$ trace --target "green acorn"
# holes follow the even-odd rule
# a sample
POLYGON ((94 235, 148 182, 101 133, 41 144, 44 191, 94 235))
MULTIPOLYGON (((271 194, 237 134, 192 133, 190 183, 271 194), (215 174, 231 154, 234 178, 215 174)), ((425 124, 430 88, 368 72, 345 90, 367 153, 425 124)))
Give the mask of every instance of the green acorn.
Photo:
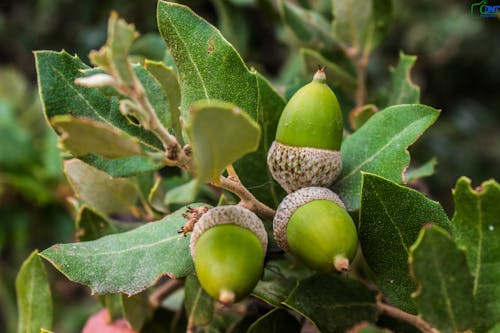
POLYGON ((201 217, 195 225, 190 240, 190 250, 194 261, 196 273, 199 281, 204 290, 212 297, 225 304, 230 304, 240 300, 249 294, 254 288, 262 274, 268 239, 266 231, 262 222, 253 212, 240 206, 220 206, 211 209, 201 217))
POLYGON ((275 180, 289 193, 301 188, 311 186, 319 186, 326 187, 332 184, 341 172, 342 160, 340 149, 343 131, 342 115, 339 104, 335 95, 325 82, 326 78, 323 70, 319 68, 311 82, 298 90, 289 101, 283 111, 279 121, 275 140, 270 148, 268 155, 268 166, 275 180))
POLYGON ((353 221, 339 197, 333 192, 326 188, 318 187, 306 187, 290 194, 280 203, 273 221, 274 237, 281 248, 299 258, 305 265, 314 270, 325 272, 334 270, 345 271, 349 270, 349 263, 354 259, 358 245, 357 231, 353 221))

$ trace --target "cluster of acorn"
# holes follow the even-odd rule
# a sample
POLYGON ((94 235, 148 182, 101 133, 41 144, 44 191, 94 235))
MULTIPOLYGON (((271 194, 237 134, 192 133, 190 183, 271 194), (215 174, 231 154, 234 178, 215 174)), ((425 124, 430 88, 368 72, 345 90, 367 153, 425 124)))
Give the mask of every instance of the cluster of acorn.
MULTIPOLYGON (((280 204, 273 221, 274 237, 280 247, 295 256, 311 269, 326 272, 334 270, 345 271, 356 254, 358 243, 355 225, 338 196, 327 188, 341 172, 341 156, 340 149, 343 129, 342 116, 336 96, 326 83, 324 72, 320 69, 315 75, 313 81, 297 91, 288 102, 280 118, 275 140, 269 150, 268 165, 273 177, 289 193, 280 204)), ((191 235, 190 248, 194 261, 196 273, 201 285, 209 295, 223 303, 228 304, 242 299, 252 291, 262 274, 268 239, 263 223, 252 211, 239 206, 221 206, 208 210, 196 224, 191 235)))

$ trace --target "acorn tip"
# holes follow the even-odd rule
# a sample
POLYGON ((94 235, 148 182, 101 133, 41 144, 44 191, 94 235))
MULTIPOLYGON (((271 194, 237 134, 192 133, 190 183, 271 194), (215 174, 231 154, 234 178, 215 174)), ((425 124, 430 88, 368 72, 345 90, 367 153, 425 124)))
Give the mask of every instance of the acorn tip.
POLYGON ((334 266, 337 271, 342 272, 347 272, 349 269, 349 259, 348 259, 342 255, 339 255, 334 258, 334 266))
POLYGON ((234 303, 236 296, 234 292, 229 290, 222 290, 220 293, 218 301, 226 305, 230 305, 230 304, 234 303))

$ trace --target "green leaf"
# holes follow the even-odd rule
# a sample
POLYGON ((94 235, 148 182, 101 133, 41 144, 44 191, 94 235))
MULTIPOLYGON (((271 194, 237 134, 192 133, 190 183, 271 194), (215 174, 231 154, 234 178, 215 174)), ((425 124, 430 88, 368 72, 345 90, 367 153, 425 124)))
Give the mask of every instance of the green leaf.
POLYGON ((11 107, 16 108, 22 107, 26 101, 25 99, 28 88, 28 83, 26 79, 21 71, 13 67, 8 66, 0 68, 0 99, 11 107))
POLYGON ((78 241, 90 241, 112 234, 128 231, 139 225, 136 223, 125 224, 110 220, 105 217, 86 205, 83 205, 79 210, 76 217, 76 237, 78 241))
POLYGON ((162 38, 159 34, 155 33, 147 33, 140 36, 135 40, 130 49, 129 54, 133 56, 146 58, 146 62, 149 61, 160 61, 164 58, 166 50, 166 46, 162 38))
POLYGON ((146 60, 145 63, 145 67, 155 78, 160 84, 164 93, 167 97, 168 101, 172 127, 177 138, 181 145, 183 145, 182 127, 180 121, 180 109, 181 97, 180 88, 177 75, 172 67, 167 66, 162 62, 157 62, 146 60))
POLYGON ((167 191, 164 202, 165 205, 176 204, 186 204, 191 202, 195 200, 199 188, 197 180, 193 178, 193 180, 167 191))
POLYGON ((492 328, 487 331, 489 333, 500 333, 500 322, 499 322, 495 324, 492 328))
POLYGON ((252 295, 260 299, 273 306, 278 307, 282 306, 281 303, 285 301, 296 287, 298 280, 306 278, 313 274, 311 271, 303 266, 297 265, 297 263, 285 259, 271 260, 265 264, 263 276, 254 289, 252 295))
POLYGON ((117 12, 112 12, 108 22, 108 36, 106 44, 98 51, 92 51, 89 55, 89 57, 94 64, 103 68, 119 78, 124 83, 128 85, 133 85, 134 75, 128 60, 129 51, 134 41, 138 36, 134 26, 127 24, 124 20, 119 18, 117 12))
POLYGON ((255 122, 245 113, 235 106, 228 103, 215 101, 201 101, 192 105, 191 112, 191 123, 187 130, 192 148, 196 171, 196 176, 199 182, 202 183, 213 181, 217 182, 220 176, 227 166, 233 163, 246 154, 250 152, 254 151, 258 148, 260 136, 260 130, 259 125, 255 122))
POLYGON ((372 1, 360 0, 338 0, 332 1, 333 5, 333 27, 335 35, 339 42, 347 46, 357 47, 359 50, 363 49, 368 27, 370 23, 370 18, 372 10, 372 1))
POLYGON ((368 288, 356 280, 351 279, 344 276, 334 275, 323 275, 317 274, 307 279, 300 281, 297 287, 284 303, 287 306, 311 320, 321 332, 341 333, 345 332, 355 324, 364 321, 374 322, 377 318, 378 314, 374 296, 368 288))
POLYGON ((429 199, 417 191, 397 184, 373 174, 363 173, 361 207, 360 211, 359 238, 365 259, 375 275, 377 285, 385 296, 396 306, 410 313, 415 313, 415 306, 410 296, 417 286, 409 276, 408 261, 409 248, 417 238, 420 230, 426 223, 433 223, 449 229, 449 221, 442 207, 436 202, 429 199))
POLYGON ((211 322, 214 315, 214 301, 203 289, 199 283, 195 275, 190 275, 186 277, 185 286, 185 307, 189 322, 191 322, 198 326, 208 325, 211 322))
POLYGON ((460 250, 446 231, 439 227, 432 225, 427 225, 422 229, 416 242, 411 246, 409 260, 412 274, 419 287, 412 296, 422 317, 442 332, 461 332, 471 328, 475 317, 472 290, 472 277, 468 269, 465 254, 460 250))
POLYGON ((297 38, 307 45, 314 49, 324 49, 331 50, 336 44, 332 34, 330 23, 320 14, 315 11, 302 8, 288 1, 282 0, 279 2, 280 8, 280 12, 285 25, 291 29, 297 38))
POLYGON ((422 165, 417 168, 407 169, 404 176, 404 180, 407 184, 408 183, 414 180, 422 178, 432 176, 435 172, 435 167, 437 164, 437 158, 433 158, 428 161, 422 165))
POLYGON ((499 282, 500 270, 500 260, 498 255, 500 251, 500 205, 500 186, 496 181, 490 180, 483 183, 475 190, 471 188, 471 182, 467 177, 462 177, 458 181, 453 192, 456 210, 452 220, 452 234, 458 246, 465 251, 469 269, 473 277, 473 295, 478 315, 476 321, 474 331, 485 331, 500 321, 500 286, 499 282))
POLYGON ((140 156, 135 156, 111 160, 98 157, 94 155, 88 155, 78 158, 82 161, 108 174, 112 177, 129 177, 139 175, 143 173, 154 171, 163 167, 165 165, 161 162, 156 162, 148 158, 140 156))
POLYGON ((106 214, 132 211, 139 196, 137 188, 127 179, 119 178, 110 178, 109 175, 92 167, 87 164, 76 159, 65 161, 64 165, 65 169, 65 174, 70 185, 77 196, 91 207, 102 213, 106 214))
POLYGON ((153 313, 153 309, 149 302, 146 292, 129 297, 121 294, 121 299, 123 318, 125 318, 131 326, 135 331, 140 331, 144 325, 147 320, 151 317, 153 313))
POLYGON ((213 3, 217 12, 218 20, 218 26, 222 33, 233 46, 245 57, 248 51, 250 32, 250 26, 248 12, 244 9, 239 7, 235 4, 230 4, 231 1, 221 0, 214 0, 213 3))
POLYGON ((354 131, 358 130, 361 127, 374 115, 379 111, 377 107, 376 106, 372 104, 368 104, 354 109, 349 113, 349 123, 351 127, 354 131))
MULTIPOLYGON (((193 270, 193 263, 189 251, 189 238, 177 232, 185 223, 187 219, 182 216, 188 209, 184 207, 160 220, 148 223, 131 231, 107 236, 94 241, 65 244, 57 244, 39 254, 71 280, 89 286, 93 293, 122 293, 133 295, 153 285, 162 276, 167 275, 172 278, 179 278, 190 274, 193 270)), ((191 204, 192 208, 202 204, 191 204)))
POLYGON ((343 143, 341 149, 343 160, 343 169, 340 177, 333 186, 333 190, 338 193, 349 211, 354 211, 360 208, 361 171, 373 173, 396 182, 402 182, 402 173, 409 163, 410 157, 406 148, 417 140, 428 127, 433 124, 439 115, 439 111, 427 106, 415 104, 413 105, 401 105, 393 106, 375 114, 358 130, 348 137, 343 143))
POLYGON ((46 271, 36 249, 23 263, 16 278, 16 290, 18 305, 18 333, 39 333, 41 328, 51 329, 52 325, 53 308, 51 292, 46 271))
POLYGON ((416 56, 409 56, 400 51, 399 58, 399 62, 396 68, 391 68, 392 74, 392 86, 387 105, 406 104, 414 104, 420 102, 420 88, 411 81, 410 72, 417 58, 416 56))
POLYGON ((345 46, 349 46, 357 48, 358 52, 365 49, 372 50, 383 40, 384 35, 388 32, 393 19, 392 15, 393 9, 392 0, 373 0, 369 1, 363 0, 337 0, 333 2, 333 17, 334 15, 333 26, 335 37, 345 46))
POLYGON ((281 332, 294 333, 300 333, 301 329, 301 326, 297 319, 293 316, 287 311, 279 308, 275 308, 260 318, 251 325, 247 332, 248 333, 260 333, 264 332, 269 333, 277 333, 281 332))
POLYGON ((248 113, 261 126, 262 136, 258 151, 247 155, 234 165, 242 181, 258 199, 270 205, 277 205, 283 195, 279 187, 274 181, 267 167, 267 152, 275 136, 276 129, 280 114, 285 105, 282 98, 260 74, 253 70, 248 70, 241 58, 235 50, 214 27, 194 13, 188 8, 178 4, 161 1, 158 4, 158 23, 159 29, 169 48, 178 69, 182 96, 181 111, 184 117, 188 119, 188 111, 192 103, 201 99, 216 99, 232 103, 248 113))
POLYGON ((0 142, 3 142, 0 146, 0 167, 17 171, 21 168, 33 163, 33 158, 36 154, 31 139, 29 132, 18 124, 13 116, 14 112, 10 105, 0 101, 0 142))
MULTIPOLYGON (((136 137, 140 140, 142 145, 152 151, 160 152, 162 148, 161 142, 150 132, 129 122, 120 112, 117 98, 104 95, 98 88, 87 88, 79 86, 74 83, 75 79, 84 76, 82 72, 90 69, 79 58, 72 56, 65 52, 39 51, 35 53, 40 93, 47 119, 60 115, 70 115, 88 118, 119 128, 131 136, 136 137)), ((131 157, 113 160, 103 160, 96 156, 90 155, 81 159, 115 176, 128 176, 137 174, 142 172, 155 170, 163 165, 144 157, 131 157)), ((138 76, 144 79, 149 77, 140 74, 140 69, 138 76)), ((146 87, 148 82, 142 82, 146 87)))
POLYGON ((304 64, 304 73, 309 75, 312 78, 313 73, 317 70, 318 65, 324 66, 327 82, 340 87, 347 93, 353 93, 357 85, 356 79, 351 74, 335 63, 327 59, 317 51, 310 49, 304 48, 299 50, 304 64))
POLYGON ((116 128, 100 122, 87 118, 79 118, 68 115, 56 116, 50 119, 51 125, 59 132, 62 145, 75 157, 91 154, 99 155, 105 158, 112 159, 137 155, 141 155, 142 151, 141 147, 137 140, 116 128))

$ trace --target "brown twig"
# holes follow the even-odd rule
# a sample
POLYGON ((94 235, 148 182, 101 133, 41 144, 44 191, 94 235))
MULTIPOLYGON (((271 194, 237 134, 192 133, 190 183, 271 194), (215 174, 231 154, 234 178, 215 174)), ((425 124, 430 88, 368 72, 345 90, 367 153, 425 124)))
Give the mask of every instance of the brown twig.
POLYGON ((160 140, 163 144, 166 151, 166 158, 171 161, 175 161, 177 166, 186 167, 190 165, 190 158, 185 153, 178 142, 175 136, 170 134, 160 121, 155 111, 149 101, 141 83, 136 79, 136 83, 130 93, 128 94, 133 101, 148 115, 149 121, 147 125, 148 129, 152 131, 160 140))
POLYGON ((420 330, 425 333, 436 333, 439 332, 428 323, 420 317, 407 313, 400 309, 390 305, 384 303, 380 300, 377 300, 377 307, 381 314, 385 314, 389 316, 406 322, 414 326, 420 330))
POLYGON ((258 200, 255 197, 239 180, 239 178, 228 177, 220 176, 219 183, 212 183, 212 185, 218 186, 231 192, 237 195, 241 200, 239 204, 240 205, 252 211, 258 215, 265 217, 271 220, 273 219, 275 214, 275 210, 274 210, 258 200))
POLYGON ((149 303, 155 308, 161 305, 162 301, 171 294, 178 289, 183 286, 184 282, 182 279, 172 279, 167 281, 155 290, 149 297, 149 303))

